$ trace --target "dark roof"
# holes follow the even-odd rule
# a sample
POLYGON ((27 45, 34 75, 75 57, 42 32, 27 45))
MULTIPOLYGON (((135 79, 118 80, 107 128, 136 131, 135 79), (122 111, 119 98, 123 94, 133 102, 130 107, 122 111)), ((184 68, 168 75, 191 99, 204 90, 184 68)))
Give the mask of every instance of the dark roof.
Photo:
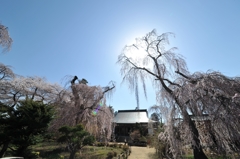
POLYGON ((148 123, 150 119, 148 117, 148 113, 146 109, 142 109, 138 110, 119 110, 117 115, 114 118, 114 122, 117 123, 124 123, 128 124, 137 123, 148 123))
POLYGON ((118 110, 118 112, 147 112, 147 109, 140 109, 138 110, 118 110))

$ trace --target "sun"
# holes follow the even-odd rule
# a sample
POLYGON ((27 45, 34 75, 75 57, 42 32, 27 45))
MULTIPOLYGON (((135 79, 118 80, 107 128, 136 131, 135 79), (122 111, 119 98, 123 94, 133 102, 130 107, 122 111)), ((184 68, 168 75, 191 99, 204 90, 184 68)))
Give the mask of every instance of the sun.
POLYGON ((140 47, 137 47, 136 45, 132 45, 128 47, 126 52, 125 53, 126 56, 134 63, 141 67, 147 66, 149 65, 146 59, 148 54, 147 55, 147 51, 140 47))

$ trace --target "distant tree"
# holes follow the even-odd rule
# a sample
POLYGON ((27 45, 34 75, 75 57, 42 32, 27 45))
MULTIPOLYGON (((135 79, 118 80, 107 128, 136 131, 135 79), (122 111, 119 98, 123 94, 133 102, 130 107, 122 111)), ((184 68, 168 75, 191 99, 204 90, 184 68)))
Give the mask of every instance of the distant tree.
POLYGON ((57 100, 61 91, 64 89, 60 86, 56 84, 52 84, 47 82, 44 78, 36 77, 32 77, 14 76, 9 67, 5 66, 3 65, 3 69, 7 71, 3 72, 4 77, 0 82, 0 101, 5 104, 9 106, 14 107, 18 102, 19 101, 23 99, 31 99, 35 101, 41 101, 50 104, 55 103, 55 100, 57 100))
POLYGON ((150 136, 149 137, 150 142, 150 146, 154 147, 156 151, 156 155, 157 155, 159 159, 168 158, 173 158, 172 153, 170 151, 168 143, 164 141, 160 140, 159 139, 159 134, 162 134, 164 131, 164 126, 159 126, 154 130, 154 134, 150 136))
POLYGON ((160 114, 159 114, 155 112, 151 114, 150 119, 154 121, 153 126, 155 128, 157 128, 160 124, 161 117, 160 114))
POLYGON ((82 149, 84 146, 88 145, 93 144, 95 140, 94 137, 95 136, 89 135, 91 134, 86 131, 85 131, 82 125, 77 125, 73 127, 68 126, 64 126, 59 129, 59 131, 61 134, 61 135, 58 140, 58 142, 62 143, 66 143, 67 145, 67 147, 70 153, 70 155, 69 159, 74 159, 77 151, 82 149))
POLYGON ((118 112, 119 111, 115 111, 114 114, 115 118, 117 116, 118 112))
POLYGON ((16 119, 16 112, 19 112, 19 105, 21 105, 22 101, 27 100, 37 101, 41 103, 49 104, 53 104, 58 97, 62 89, 59 85, 49 83, 45 81, 45 79, 38 77, 25 77, 14 74, 10 67, 0 63, 0 88, 1 118, 0 127, 2 128, 0 131, 3 140, 1 140, 0 145, 2 146, 2 150, 0 152, 0 156, 2 156, 8 147, 9 143, 13 141, 11 135, 3 137, 6 134, 11 134, 9 133, 4 133, 3 130, 7 132, 9 127, 13 128, 17 122, 13 122, 18 119, 16 119))
POLYGON ((23 101, 19 101, 16 107, 11 107, 1 104, 0 121, 0 127, 2 128, 0 132, 0 140, 3 145, 1 152, 0 157, 2 157, 7 149, 6 148, 12 149, 15 155, 24 157, 28 158, 29 152, 29 146, 33 145, 37 143, 37 138, 43 134, 47 129, 49 123, 53 117, 53 107, 49 105, 45 104, 41 102, 36 102, 32 100, 25 100, 23 101), (14 145, 15 148, 13 149, 8 144, 14 145))
POLYGON ((158 114, 156 113, 152 113, 150 118, 155 121, 158 122, 160 121, 160 118, 158 114))
POLYGON ((109 83, 109 86, 104 87, 96 86, 91 86, 87 85, 87 79, 78 80, 77 76, 75 76, 70 80, 70 87, 64 91, 60 94, 57 103, 57 112, 58 116, 52 123, 50 128, 54 131, 64 125, 75 126, 81 123, 87 131, 97 137, 104 136, 108 139, 110 139, 112 131, 112 125, 111 120, 112 122, 113 115, 111 107, 106 106, 106 98, 113 92, 115 88, 115 84, 112 82, 109 83))
POLYGON ((140 137, 141 139, 141 134, 139 130, 138 129, 134 129, 131 133, 130 131, 130 136, 133 141, 136 142, 134 141, 139 141, 140 137))
POLYGON ((9 35, 8 30, 8 28, 0 23, 0 46, 3 47, 4 50, 2 51, 9 51, 11 47, 13 41, 9 35))
POLYGON ((139 123, 135 123, 135 124, 132 129, 130 133, 130 136, 132 140, 139 142, 139 141, 142 142, 146 142, 146 138, 145 137, 143 137, 147 135, 147 131, 148 131, 147 127, 143 126, 139 123))
POLYGON ((14 77, 15 77, 15 75, 11 69, 10 66, 7 66, 1 63, 0 64, 0 81, 3 80, 9 80, 14 77))

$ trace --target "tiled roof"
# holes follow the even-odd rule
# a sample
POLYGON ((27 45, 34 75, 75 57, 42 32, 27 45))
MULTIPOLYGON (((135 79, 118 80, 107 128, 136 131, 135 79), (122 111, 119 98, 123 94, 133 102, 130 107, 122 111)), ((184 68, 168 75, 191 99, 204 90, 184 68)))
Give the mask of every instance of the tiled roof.
POLYGON ((124 123, 128 124, 137 123, 148 123, 149 121, 149 119, 147 115, 147 111, 146 109, 142 109, 140 110, 119 110, 117 115, 114 118, 114 122, 117 123, 124 123))

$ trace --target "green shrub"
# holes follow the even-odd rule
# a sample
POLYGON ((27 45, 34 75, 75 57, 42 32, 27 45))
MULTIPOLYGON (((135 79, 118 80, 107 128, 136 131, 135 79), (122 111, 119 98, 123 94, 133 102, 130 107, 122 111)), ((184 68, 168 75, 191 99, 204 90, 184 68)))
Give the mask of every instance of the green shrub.
POLYGON ((113 156, 116 157, 117 156, 117 152, 113 151, 113 156))
POLYGON ((107 154, 107 158, 105 159, 112 159, 114 157, 114 153, 112 152, 108 152, 107 154))
POLYGON ((143 136, 139 138, 139 141, 142 142, 147 142, 147 139, 143 136))
POLYGON ((95 145, 99 147, 105 146, 105 144, 101 142, 96 142, 96 144, 95 145))

